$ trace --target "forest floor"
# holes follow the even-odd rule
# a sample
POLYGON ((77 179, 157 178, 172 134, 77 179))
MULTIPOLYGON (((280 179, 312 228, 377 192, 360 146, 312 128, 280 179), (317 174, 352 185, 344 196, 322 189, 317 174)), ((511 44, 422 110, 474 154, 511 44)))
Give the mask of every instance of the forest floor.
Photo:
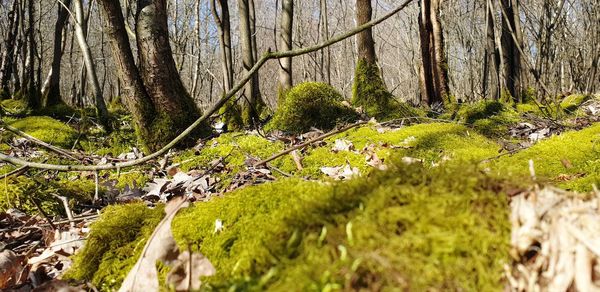
MULTIPOLYGON (((174 150, 160 159, 135 168, 111 171, 61 173, 2 164, 0 191, 0 288, 21 291, 71 285, 70 289, 94 289, 110 291, 132 283, 131 267, 140 274, 155 276, 149 283, 181 290, 197 286, 201 275, 204 289, 273 290, 426 290, 496 291, 508 287, 513 290, 544 289, 555 291, 600 287, 600 192, 600 96, 570 104, 540 108, 531 104, 511 106, 496 102, 479 102, 435 118, 421 117, 380 122, 373 120, 327 135, 318 129, 298 136, 256 131, 224 133, 198 141, 194 148, 174 150), (263 160, 313 139, 312 143, 263 164, 263 160), (190 205, 172 198, 183 195, 191 201, 190 205)), ((4 123, 36 138, 23 138, 4 130, 0 149, 6 154, 37 162, 104 164, 142 157, 128 116, 120 114, 121 128, 106 136, 84 115, 62 111, 33 115, 14 102, 4 102, 4 123), (36 139, 61 147, 61 153, 40 146, 36 139)))

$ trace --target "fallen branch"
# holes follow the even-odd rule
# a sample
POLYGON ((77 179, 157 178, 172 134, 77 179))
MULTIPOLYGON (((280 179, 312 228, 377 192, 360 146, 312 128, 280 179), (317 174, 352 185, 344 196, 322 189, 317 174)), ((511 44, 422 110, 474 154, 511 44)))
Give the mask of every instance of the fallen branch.
POLYGON ((33 143, 48 149, 68 158, 75 160, 80 160, 73 155, 73 154, 68 151, 55 146, 40 140, 20 130, 5 123, 4 121, 0 120, 0 126, 13 133, 24 138, 33 143))
POLYGON ((323 140, 336 134, 341 133, 356 127, 368 123, 365 121, 361 121, 356 123, 348 125, 339 129, 333 130, 329 132, 312 139, 300 144, 293 147, 289 148, 266 159, 258 162, 253 165, 254 167, 258 167, 287 154, 319 141, 323 140))
POLYGON ((19 176, 20 175, 26 172, 29 168, 28 166, 22 166, 0 176, 0 179, 4 179, 13 175, 19 176))
POLYGON ((161 149, 147 156, 138 159, 120 163, 114 163, 99 165, 65 165, 38 163, 26 161, 21 159, 0 153, 0 160, 12 163, 18 165, 27 166, 34 168, 62 171, 86 171, 109 170, 135 166, 149 161, 160 156, 176 145, 223 106, 226 102, 245 86, 245 85, 260 68, 270 59, 277 59, 297 56, 320 50, 346 39, 374 26, 388 19, 408 6, 414 0, 406 0, 400 5, 383 16, 371 21, 343 34, 339 35, 314 46, 283 52, 266 52, 256 63, 233 88, 212 106, 199 118, 195 121, 185 130, 161 149))

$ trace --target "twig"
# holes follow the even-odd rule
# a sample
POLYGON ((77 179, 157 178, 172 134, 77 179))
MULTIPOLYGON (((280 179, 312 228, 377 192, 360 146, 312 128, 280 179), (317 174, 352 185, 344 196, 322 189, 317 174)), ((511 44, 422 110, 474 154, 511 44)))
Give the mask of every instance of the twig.
POLYGON ((41 215, 47 220, 49 225, 50 225, 53 230, 57 230, 56 226, 55 226, 50 218, 43 210, 39 204, 35 199, 31 198, 30 200, 32 201, 38 210, 41 215))
POLYGON ((367 121, 361 121, 356 123, 348 125, 339 129, 331 131, 325 134, 324 134, 300 144, 287 149, 264 160, 258 162, 253 165, 254 167, 258 167, 287 154, 291 152, 302 148, 316 142, 323 140, 336 134, 341 133, 361 125, 367 124, 367 121))
POLYGON ((258 70, 270 59, 277 59, 302 55, 317 51, 342 41, 374 26, 388 19, 408 6, 414 0, 407 0, 383 16, 373 20, 354 29, 313 46, 289 51, 279 52, 273 52, 269 51, 262 56, 255 64, 231 90, 222 97, 199 118, 195 121, 179 135, 161 149, 147 156, 134 160, 121 163, 115 163, 99 165, 68 165, 50 164, 30 162, 14 157, 0 153, 0 159, 14 164, 25 165, 35 168, 47 169, 61 171, 84 171, 107 170, 136 166, 151 160, 165 153, 186 137, 200 125, 216 112, 247 83, 258 70))
POLYGON ((30 168, 27 166, 22 166, 20 167, 15 169, 7 173, 0 176, 0 179, 4 179, 9 177, 13 175, 17 175, 18 176, 22 174, 28 170, 30 168))

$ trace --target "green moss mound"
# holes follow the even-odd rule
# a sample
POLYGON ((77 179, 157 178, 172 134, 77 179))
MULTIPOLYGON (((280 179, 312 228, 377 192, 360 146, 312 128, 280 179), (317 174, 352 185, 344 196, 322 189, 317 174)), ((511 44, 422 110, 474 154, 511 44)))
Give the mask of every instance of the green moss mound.
POLYGON ((484 135, 490 137, 499 137, 507 135, 508 129, 509 126, 518 122, 519 120, 519 114, 509 105, 499 101, 489 100, 485 100, 470 104, 461 105, 456 114, 456 118, 460 121, 472 126, 479 132, 484 135))
POLYGON ((63 123, 50 117, 44 116, 30 116, 10 123, 10 125, 36 138, 48 143, 65 148, 71 148, 76 140, 78 135, 74 129, 63 123))
POLYGON ((229 100, 219 111, 219 116, 221 117, 221 121, 225 124, 226 129, 229 131, 233 131, 240 130, 244 128, 244 122, 242 119, 242 110, 239 104, 234 100, 229 100))
POLYGON ((92 225, 92 230, 88 237, 84 248, 77 253, 74 258, 73 266, 64 277, 69 279, 90 281, 99 288, 105 291, 117 289, 129 270, 136 262, 144 246, 145 242, 164 215, 162 208, 150 209, 142 204, 128 204, 130 205, 110 206, 104 209, 101 218, 92 225))
POLYGON ((5 113, 16 116, 21 116, 27 114, 29 111, 29 106, 27 100, 26 100, 22 98, 20 99, 7 99, 3 100, 0 102, 0 106, 5 113))
MULTIPOLYGON (((493 191, 495 183, 472 168, 460 169, 464 175, 457 178, 454 173, 457 169, 439 168, 431 170, 419 165, 407 166, 398 161, 390 171, 373 173, 370 177, 342 183, 328 184, 291 179, 246 188, 184 210, 176 217, 172 226, 175 237, 182 247, 199 250, 208 257, 217 268, 217 276, 205 279, 207 289, 221 290, 228 288, 239 290, 268 289, 284 291, 297 290, 361 289, 380 287, 420 290, 428 288, 450 290, 496 290, 501 288, 502 265, 507 257, 509 227, 507 222, 506 199, 493 191), (223 220, 223 231, 215 232, 215 220, 223 220)), ((160 218, 144 213, 142 206, 119 206, 110 208, 92 228, 91 240, 77 257, 69 277, 81 280, 91 279, 100 287, 107 283, 115 287, 134 263, 147 235, 160 218), (141 218, 153 218, 151 222, 141 218)))
POLYGON ((269 130, 277 129, 294 133, 301 133, 310 130, 311 126, 324 130, 328 130, 334 127, 339 123, 350 122, 355 120, 359 117, 354 110, 342 104, 343 96, 332 87, 324 83, 310 82, 306 82, 298 85, 291 89, 286 93, 285 100, 275 114, 272 120, 266 127, 269 130))
POLYGON ((516 180, 530 182, 529 160, 533 161, 537 179, 555 184, 567 189, 584 192, 592 191, 592 184, 600 185, 600 124, 596 123, 592 126, 583 130, 569 132, 544 140, 529 148, 513 155, 503 157, 490 165, 496 175, 512 177, 516 180))
POLYGON ((560 103, 560 108, 562 108, 565 112, 570 113, 575 112, 579 107, 582 104, 586 101, 592 98, 590 97, 592 96, 581 94, 575 94, 565 97, 560 103))
POLYGON ((412 115, 409 107, 404 104, 399 104, 394 101, 394 97, 386 88, 380 75, 380 71, 376 64, 369 64, 365 59, 360 59, 356 65, 354 82, 353 87, 353 91, 352 104, 358 107, 362 107, 368 115, 380 119, 385 119, 390 114, 394 114, 398 117, 407 117, 412 115))

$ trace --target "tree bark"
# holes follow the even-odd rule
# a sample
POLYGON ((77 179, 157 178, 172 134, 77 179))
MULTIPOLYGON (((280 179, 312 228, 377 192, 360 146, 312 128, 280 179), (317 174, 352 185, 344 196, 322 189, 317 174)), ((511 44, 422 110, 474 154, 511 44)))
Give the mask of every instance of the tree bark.
MULTIPOLYGON (((62 47, 63 37, 63 30, 68 20, 69 14, 66 8, 59 4, 57 10, 57 20, 54 29, 53 52, 53 57, 50 72, 50 76, 47 89, 44 100, 44 106, 51 106, 62 102, 60 90, 61 65, 61 61, 63 53, 62 47)), ((68 8, 70 5, 71 0, 62 0, 63 4, 68 8)))
MULTIPOLYGON (((294 5, 293 0, 282 0, 282 14, 281 19, 280 42, 280 51, 292 51, 292 35, 293 23, 294 5)), ((284 92, 292 88, 293 84, 292 73, 292 57, 286 57, 279 60, 280 67, 279 70, 279 89, 278 87, 280 102, 284 92)))

